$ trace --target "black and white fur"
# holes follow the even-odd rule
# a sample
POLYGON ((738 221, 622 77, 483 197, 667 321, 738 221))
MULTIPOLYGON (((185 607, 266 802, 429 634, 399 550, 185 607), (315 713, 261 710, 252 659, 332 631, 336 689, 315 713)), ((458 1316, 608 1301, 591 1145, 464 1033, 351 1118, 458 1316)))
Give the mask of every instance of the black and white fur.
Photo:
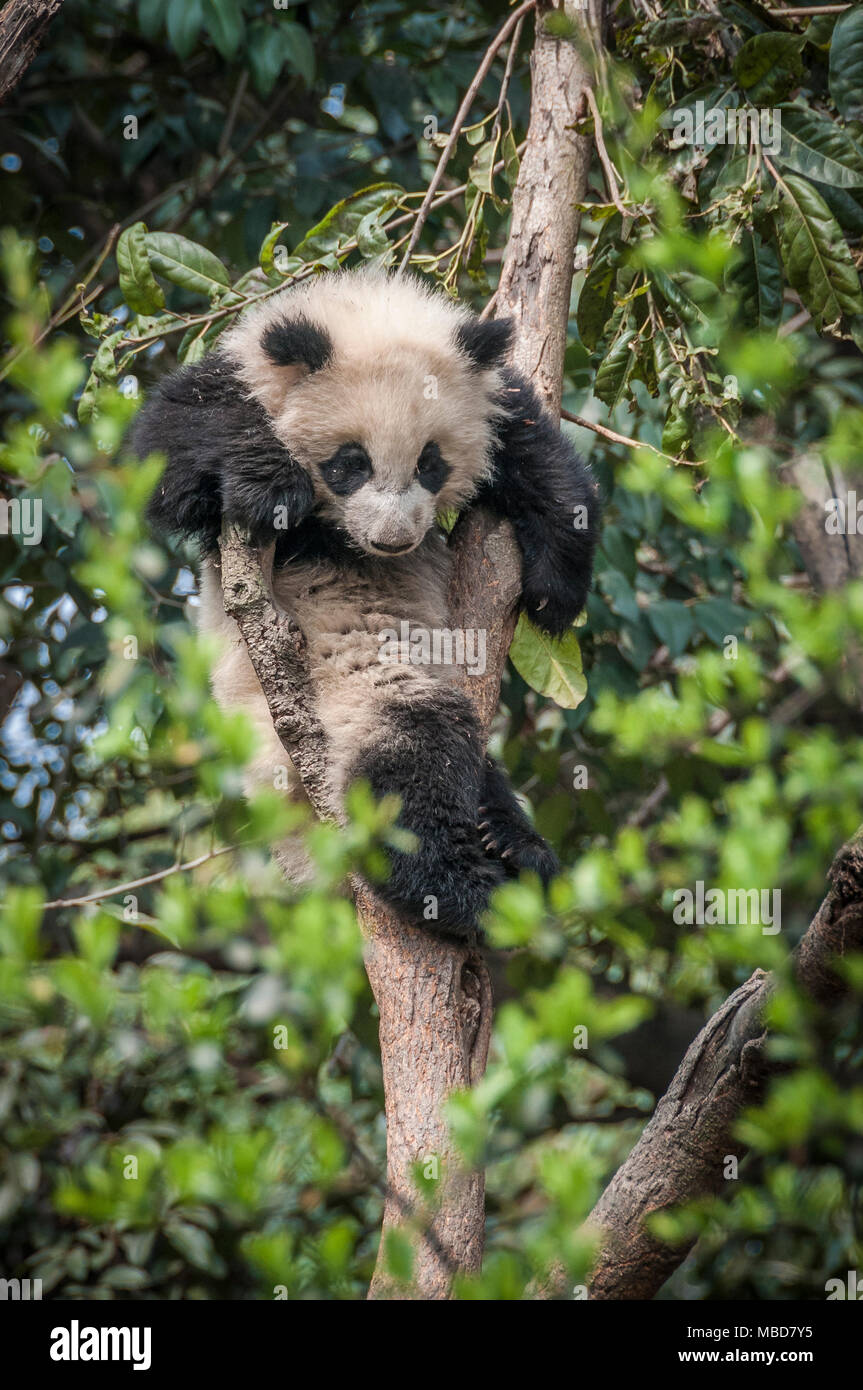
MULTIPOLYGON (((237 627, 224 613, 216 561, 223 515, 244 526, 259 545, 277 540, 274 596, 305 632, 320 721, 328 737, 330 790, 338 801, 355 778, 366 778, 377 796, 395 792, 401 800, 400 823, 418 837, 416 853, 393 852, 385 897, 415 923, 465 936, 475 931, 491 890, 509 874, 532 868, 546 881, 558 867, 553 853, 528 822, 502 773, 485 754, 473 710, 448 665, 381 664, 381 633, 402 623, 432 631, 449 627, 446 598, 450 561, 446 538, 434 521, 441 512, 479 503, 512 522, 523 556, 523 608, 540 627, 557 636, 580 614, 589 587, 598 518, 597 493, 588 469, 553 425, 528 382, 503 365, 511 335, 507 323, 482 321, 415 279, 355 270, 322 276, 268 298, 247 312, 200 364, 182 368, 165 379, 138 416, 132 440, 137 455, 164 452, 168 464, 149 508, 152 521, 164 531, 197 538, 204 549, 199 626, 225 639, 212 679, 218 702, 248 711, 261 737, 248 772, 248 786, 271 785, 288 762, 237 627), (437 899, 437 920, 425 921, 428 898, 437 899)), ((287 843, 278 855, 297 881, 309 874, 301 849, 287 843)), ((303 795, 295 770, 287 768, 291 795, 303 795)))

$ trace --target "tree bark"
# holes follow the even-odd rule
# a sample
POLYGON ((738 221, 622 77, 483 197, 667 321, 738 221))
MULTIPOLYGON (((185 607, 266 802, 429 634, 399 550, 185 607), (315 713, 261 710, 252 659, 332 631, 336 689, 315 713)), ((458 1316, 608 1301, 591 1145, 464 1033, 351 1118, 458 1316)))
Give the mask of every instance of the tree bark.
POLYGON ((10 0, 0 12, 0 103, 4 100, 8 93, 15 87, 34 58, 50 19, 59 9, 64 0, 10 0))
POLYGON ((863 536, 846 530, 845 534, 828 533, 826 526, 829 515, 826 504, 835 498, 845 503, 854 486, 837 468, 829 472, 821 460, 803 455, 786 464, 782 471, 783 480, 797 489, 802 499, 802 504, 792 523, 792 528, 808 574, 815 588, 822 592, 838 589, 863 574, 863 536))
POLYGON ((513 317, 517 331, 513 362, 532 381, 552 412, 559 417, 574 254, 580 218, 575 205, 584 200, 591 152, 591 139, 575 133, 574 124, 585 115, 584 87, 593 81, 585 56, 594 32, 588 11, 572 0, 566 0, 562 11, 584 39, 580 45, 553 37, 544 29, 544 17, 553 6, 542 3, 537 8, 535 45, 531 62, 531 112, 526 145, 513 198, 510 236, 499 282, 496 315, 513 317))
MULTIPOLYGON (((387 1191, 381 1247, 369 1297, 449 1298, 454 1273, 480 1269, 484 1231, 484 1174, 465 1170, 449 1136, 441 1108, 452 1091, 475 1084, 485 1069, 492 1021, 492 994, 487 968, 480 949, 444 940, 397 920, 364 884, 356 883, 355 896, 366 943, 366 967, 380 1013, 380 1039, 387 1118, 387 1191), (387 1272, 387 1233, 398 1226, 411 1236, 415 1254, 411 1287, 395 1287, 387 1272), (417 1164, 439 1175, 434 1203, 419 1198, 414 1177, 417 1164)), ((516 364, 533 379, 554 412, 559 410, 577 220, 576 203, 585 196, 589 151, 571 128, 591 76, 587 61, 570 41, 550 38, 541 22, 550 6, 541 2, 538 8, 530 130, 514 198, 512 235, 502 271, 498 313, 513 313, 517 321, 516 364)), ((258 558, 228 529, 222 539, 223 588, 227 610, 237 620, 281 738, 319 815, 333 816, 324 789, 325 738, 313 715, 302 635, 286 616, 276 614, 269 599, 271 554, 258 558)), ((498 703, 500 682, 514 628, 520 585, 520 559, 510 528, 475 510, 461 519, 450 539, 454 558, 450 625, 486 632, 486 671, 480 679, 460 673, 487 735, 498 703)), ((577 26, 589 22, 575 0, 567 0, 566 10, 577 26)))
MULTIPOLYGON (((742 1155, 743 1147, 731 1134, 742 1108, 761 1099, 771 1069, 766 1055, 767 1031, 763 1012, 773 986, 772 976, 759 970, 729 997, 694 1040, 670 1086, 631 1153, 600 1198, 589 1221, 602 1232, 601 1243, 589 1295, 596 1300, 651 1299, 690 1251, 694 1241, 671 1246, 650 1235, 644 1224, 647 1215, 722 1190, 726 1157, 742 1155)), ((817 1005, 833 1007, 845 996, 845 985, 832 967, 834 960, 863 947, 863 832, 840 851, 829 873, 831 888, 793 956, 797 983, 817 1005)))

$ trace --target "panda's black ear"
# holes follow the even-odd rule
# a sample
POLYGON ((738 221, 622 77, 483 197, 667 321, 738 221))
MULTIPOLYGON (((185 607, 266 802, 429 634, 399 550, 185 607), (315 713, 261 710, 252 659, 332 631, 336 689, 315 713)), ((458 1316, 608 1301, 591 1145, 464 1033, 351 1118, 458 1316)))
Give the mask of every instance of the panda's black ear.
POLYGON ((206 553, 217 548, 223 514, 246 528, 259 545, 275 539, 277 528, 293 528, 314 506, 313 482, 273 431, 264 406, 249 396, 236 375, 233 363, 216 351, 198 364, 182 367, 163 380, 136 417, 130 436, 131 452, 142 458, 156 452, 164 454, 168 463, 148 507, 148 519, 159 532, 199 540, 206 553))
POLYGON ((270 325, 262 336, 261 345, 267 356, 273 364, 280 367, 295 366, 306 366, 310 372, 320 371, 331 360, 333 353, 333 344, 328 334, 302 315, 295 318, 283 320, 270 325))
POLYGON ((456 346, 469 360, 474 370, 485 370, 501 365, 506 358, 514 334, 514 324, 511 319, 487 320, 472 318, 458 325, 455 335, 456 346))

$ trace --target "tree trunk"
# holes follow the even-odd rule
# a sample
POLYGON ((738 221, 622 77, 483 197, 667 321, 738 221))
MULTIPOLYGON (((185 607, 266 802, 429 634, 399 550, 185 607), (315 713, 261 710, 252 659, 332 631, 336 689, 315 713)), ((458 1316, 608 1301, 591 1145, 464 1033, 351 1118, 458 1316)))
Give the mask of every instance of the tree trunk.
POLYGON ((35 56, 51 17, 59 10, 63 0, 10 0, 0 12, 0 103, 4 100, 9 92, 16 86, 35 56))
MULTIPOLYGON (((480 1270, 484 1229, 484 1175, 464 1170, 441 1113, 448 1095, 477 1082, 484 1072, 492 1023, 492 994, 487 968, 479 949, 446 941, 399 921, 363 883, 354 885, 365 940, 368 974, 380 1013, 380 1039, 387 1117, 387 1196, 380 1253, 369 1297, 447 1299, 454 1273, 480 1270), (388 1273, 387 1234, 399 1226, 412 1238, 415 1254, 412 1284, 396 1287, 388 1273), (438 1182, 433 1203, 417 1195, 416 1166, 438 1182)), ((530 129, 514 199, 512 235, 502 271, 498 310, 517 317, 516 364, 532 378, 554 411, 559 409, 578 212, 575 206, 585 195, 589 154, 586 141, 572 131, 591 72, 580 50, 567 40, 549 37, 541 22, 550 5, 538 5, 530 129)), ((237 619, 281 737, 319 814, 333 815, 323 790, 324 739, 311 711, 301 633, 273 610, 268 598, 270 554, 262 566, 237 536, 226 529, 222 547, 223 587, 227 611, 237 619)), ((498 704, 500 681, 514 628, 520 585, 520 559, 510 528, 478 511, 462 518, 452 537, 454 568, 450 597, 450 625, 486 631, 487 668, 482 678, 464 680, 486 736, 498 704)), ((567 0, 566 13, 584 30, 586 13, 567 0)))

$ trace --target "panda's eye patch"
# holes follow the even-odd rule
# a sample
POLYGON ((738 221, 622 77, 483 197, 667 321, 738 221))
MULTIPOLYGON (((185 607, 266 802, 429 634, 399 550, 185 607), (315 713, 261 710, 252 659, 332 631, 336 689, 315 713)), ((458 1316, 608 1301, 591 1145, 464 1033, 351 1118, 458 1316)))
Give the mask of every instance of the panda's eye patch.
POLYGON ((345 497, 358 490, 372 475, 372 464, 366 451, 359 443, 346 443, 339 447, 335 454, 319 465, 319 470, 325 483, 334 494, 345 497))
POLYGON ((419 457, 416 468, 417 478, 423 488, 432 493, 438 493, 452 470, 442 457, 439 447, 435 442, 429 442, 424 447, 419 457))

